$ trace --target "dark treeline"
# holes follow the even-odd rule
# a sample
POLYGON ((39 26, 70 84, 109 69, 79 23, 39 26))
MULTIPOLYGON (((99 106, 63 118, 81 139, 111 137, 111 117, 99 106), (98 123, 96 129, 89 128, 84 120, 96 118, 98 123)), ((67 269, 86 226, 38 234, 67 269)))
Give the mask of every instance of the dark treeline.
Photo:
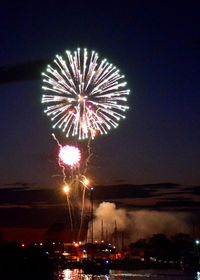
POLYGON ((130 244, 129 249, 129 255, 127 255, 127 258, 142 261, 147 264, 146 265, 150 264, 154 267, 173 267, 185 269, 194 268, 198 266, 199 264, 200 251, 199 250, 199 240, 193 238, 188 234, 179 233, 169 238, 165 234, 159 233, 161 234, 155 234, 148 239, 140 239, 135 242, 130 244))
POLYGON ((143 249, 146 254, 149 255, 153 255, 154 257, 161 258, 169 258, 167 259, 174 258, 179 258, 189 254, 193 254, 197 253, 197 247, 194 239, 188 234, 179 233, 169 238, 164 234, 160 233, 161 234, 155 234, 151 237, 148 239, 139 239, 139 240, 135 242, 130 244, 130 252, 134 254, 134 252, 140 249, 143 249))

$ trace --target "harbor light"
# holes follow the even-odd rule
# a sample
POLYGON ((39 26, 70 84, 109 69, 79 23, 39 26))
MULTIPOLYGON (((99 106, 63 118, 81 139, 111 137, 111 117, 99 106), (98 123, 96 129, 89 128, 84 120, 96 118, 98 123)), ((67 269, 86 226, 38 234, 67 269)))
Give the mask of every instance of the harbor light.
POLYGON ((195 239, 195 244, 198 245, 200 244, 200 240, 198 238, 196 241, 195 239))

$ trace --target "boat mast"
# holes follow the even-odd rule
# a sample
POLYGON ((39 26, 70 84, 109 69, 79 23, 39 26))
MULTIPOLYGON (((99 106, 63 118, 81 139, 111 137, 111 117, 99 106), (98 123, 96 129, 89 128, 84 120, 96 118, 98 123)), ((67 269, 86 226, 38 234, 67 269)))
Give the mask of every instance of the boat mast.
POLYGON ((90 192, 91 206, 91 243, 93 244, 94 243, 93 228, 93 194, 94 188, 92 187, 90 188, 91 194, 90 192))

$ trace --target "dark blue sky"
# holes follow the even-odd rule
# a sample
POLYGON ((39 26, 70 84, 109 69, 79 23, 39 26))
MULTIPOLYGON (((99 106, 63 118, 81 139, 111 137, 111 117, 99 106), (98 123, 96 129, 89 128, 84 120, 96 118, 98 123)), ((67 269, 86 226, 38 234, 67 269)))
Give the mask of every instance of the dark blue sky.
MULTIPOLYGON (((94 155, 88 172, 93 179, 94 184, 113 184, 123 180, 133 184, 139 184, 169 182, 179 183, 185 185, 198 185, 200 181, 199 167, 200 163, 200 121, 199 98, 200 86, 199 80, 200 68, 199 64, 200 52, 200 6, 198 1, 137 1, 132 1, 108 1, 104 3, 99 1, 92 4, 65 1, 65 4, 57 1, 49 3, 44 1, 40 3, 23 1, 4 4, 0 11, 0 38, 1 42, 0 55, 0 66, 8 65, 12 69, 15 65, 37 60, 51 60, 56 53, 62 53, 66 49, 74 49, 78 47, 85 47, 95 49, 102 58, 106 57, 111 62, 121 69, 126 76, 131 93, 129 101, 130 107, 126 120, 122 121, 117 129, 104 137, 100 137, 92 143, 94 155)), ((14 182, 25 182, 34 183, 39 187, 58 186, 58 180, 51 176, 60 172, 55 158, 57 147, 51 136, 52 131, 48 118, 44 115, 40 100, 42 95, 40 73, 37 68, 34 73, 30 70, 32 76, 39 78, 31 81, 0 83, 1 104, 0 117, 0 129, 1 133, 0 142, 1 151, 0 164, 0 175, 1 185, 14 182)), ((67 139, 61 138, 62 144, 67 143, 67 139)), ((4 70, 0 68, 0 77, 4 70)))

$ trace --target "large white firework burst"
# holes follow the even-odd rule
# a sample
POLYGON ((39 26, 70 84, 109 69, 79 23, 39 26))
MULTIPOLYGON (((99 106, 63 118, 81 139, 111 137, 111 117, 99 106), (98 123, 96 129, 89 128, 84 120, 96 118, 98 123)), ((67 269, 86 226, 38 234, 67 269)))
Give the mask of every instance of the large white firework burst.
POLYGON ((116 128, 120 119, 125 117, 125 111, 129 108, 126 104, 128 95, 130 90, 126 89, 126 83, 124 80, 124 75, 121 75, 119 70, 105 59, 98 61, 98 54, 94 51, 88 52, 86 48, 82 50, 78 48, 73 54, 67 50, 65 60, 58 54, 54 60, 54 66, 48 65, 46 72, 42 73, 44 77, 43 81, 45 85, 41 87, 49 93, 42 95, 42 103, 48 103, 44 112, 49 116, 53 122, 53 128, 58 127, 67 135, 65 137, 76 136, 80 139, 85 139, 89 137, 94 138, 98 133, 102 134, 106 134, 112 127, 116 128))

